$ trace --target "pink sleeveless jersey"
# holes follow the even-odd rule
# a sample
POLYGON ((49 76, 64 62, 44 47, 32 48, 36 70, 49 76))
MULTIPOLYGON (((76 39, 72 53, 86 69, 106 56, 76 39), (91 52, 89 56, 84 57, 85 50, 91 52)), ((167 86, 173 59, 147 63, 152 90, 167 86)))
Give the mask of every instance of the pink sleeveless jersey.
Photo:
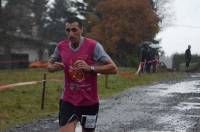
POLYGON ((77 68, 74 64, 77 60, 84 60, 87 64, 91 65, 95 65, 94 64, 93 56, 96 45, 96 41, 92 40, 88 38, 84 38, 83 42, 77 51, 73 51, 70 47, 68 39, 63 41, 58 44, 58 48, 60 53, 60 55, 65 66, 64 70, 65 76, 65 82, 63 100, 64 101, 71 103, 76 106, 86 106, 95 104, 99 102, 98 92, 97 87, 97 74, 92 72, 87 72, 77 68))

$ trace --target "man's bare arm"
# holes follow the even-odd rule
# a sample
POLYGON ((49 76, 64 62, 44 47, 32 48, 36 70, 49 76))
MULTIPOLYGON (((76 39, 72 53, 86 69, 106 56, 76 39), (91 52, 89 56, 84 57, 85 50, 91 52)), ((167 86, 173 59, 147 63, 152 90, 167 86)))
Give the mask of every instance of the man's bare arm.
POLYGON ((75 64, 77 67, 86 71, 92 71, 103 74, 116 74, 118 70, 118 69, 115 63, 110 59, 108 60, 102 65, 96 65, 92 66, 87 64, 85 61, 81 60, 76 61, 75 64), (93 67, 94 69, 91 68, 93 67))
POLYGON ((118 71, 118 69, 115 63, 110 59, 108 60, 107 60, 105 64, 101 65, 98 65, 94 66, 94 71, 98 73, 105 74, 116 74, 118 71))
POLYGON ((51 60, 48 62, 48 66, 47 69, 49 72, 53 72, 63 70, 64 68, 64 64, 60 62, 56 62, 51 60))

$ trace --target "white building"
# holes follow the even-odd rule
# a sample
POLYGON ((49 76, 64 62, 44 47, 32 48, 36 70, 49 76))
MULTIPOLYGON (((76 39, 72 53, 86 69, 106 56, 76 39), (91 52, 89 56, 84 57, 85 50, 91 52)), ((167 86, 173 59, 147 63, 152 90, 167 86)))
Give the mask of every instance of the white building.
POLYGON ((9 34, 4 34, 0 33, 1 36, 0 41, 0 69, 6 67, 6 68, 13 67, 18 67, 26 63, 26 65, 27 65, 32 62, 39 60, 47 61, 48 59, 49 53, 48 53, 50 46, 48 41, 46 41, 30 37, 30 36, 23 35, 9 34), (15 64, 19 66, 12 66, 10 65, 15 65, 15 64))

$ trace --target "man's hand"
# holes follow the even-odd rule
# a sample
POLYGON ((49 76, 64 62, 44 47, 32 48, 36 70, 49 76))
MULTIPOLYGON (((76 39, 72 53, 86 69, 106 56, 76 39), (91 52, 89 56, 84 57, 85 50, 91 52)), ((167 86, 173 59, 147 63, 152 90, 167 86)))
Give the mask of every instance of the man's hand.
POLYGON ((49 61, 48 66, 47 68, 49 72, 53 72, 61 70, 65 69, 64 68, 64 64, 60 62, 50 62, 49 61))
POLYGON ((74 64, 74 66, 80 69, 83 69, 85 71, 91 71, 90 65, 89 65, 83 60, 77 60, 74 64))

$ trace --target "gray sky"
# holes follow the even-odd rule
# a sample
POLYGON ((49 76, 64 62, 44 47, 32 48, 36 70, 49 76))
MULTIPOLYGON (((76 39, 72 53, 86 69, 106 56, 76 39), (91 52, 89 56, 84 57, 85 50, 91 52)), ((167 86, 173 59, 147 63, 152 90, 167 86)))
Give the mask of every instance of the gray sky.
POLYGON ((173 5, 174 16, 174 20, 172 20, 172 25, 175 25, 167 28, 158 34, 157 38, 161 38, 162 40, 160 44, 167 55, 171 55, 175 53, 184 53, 189 43, 191 46, 191 50, 192 54, 199 54, 200 56, 200 0, 174 0, 173 5))

